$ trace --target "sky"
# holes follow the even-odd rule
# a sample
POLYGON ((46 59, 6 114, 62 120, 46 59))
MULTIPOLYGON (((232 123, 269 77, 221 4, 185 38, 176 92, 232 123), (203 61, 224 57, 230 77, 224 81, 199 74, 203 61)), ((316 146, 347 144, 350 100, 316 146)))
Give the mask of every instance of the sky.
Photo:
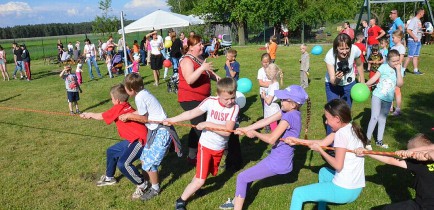
MULTIPOLYGON (((97 15, 102 16, 102 11, 98 8, 99 4, 99 0, 30 0, 22 1, 18 0, 14 1, 0 0, 0 27, 3 27, 19 25, 28 25, 52 23, 70 23, 89 22, 94 20, 97 15)), ((120 12, 124 11, 127 20, 136 20, 158 9, 169 11, 169 7, 166 3, 166 0, 112 0, 112 2, 110 15, 114 15, 120 18, 120 12)))

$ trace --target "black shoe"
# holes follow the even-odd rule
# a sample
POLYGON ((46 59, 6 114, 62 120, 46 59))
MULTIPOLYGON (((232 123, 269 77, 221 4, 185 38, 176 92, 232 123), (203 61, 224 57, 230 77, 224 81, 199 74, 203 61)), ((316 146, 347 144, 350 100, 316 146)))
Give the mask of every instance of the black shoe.
POLYGON ((175 209, 178 210, 187 210, 186 207, 186 201, 184 201, 180 198, 178 199, 177 200, 175 204, 175 209))

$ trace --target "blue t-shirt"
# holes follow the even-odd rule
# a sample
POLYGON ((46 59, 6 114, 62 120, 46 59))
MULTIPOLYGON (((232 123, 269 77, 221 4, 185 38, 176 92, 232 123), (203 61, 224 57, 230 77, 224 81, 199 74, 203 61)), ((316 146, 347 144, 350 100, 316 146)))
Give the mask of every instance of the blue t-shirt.
MULTIPOLYGON (((292 170, 293 164, 294 148, 282 141, 278 140, 272 148, 270 155, 265 158, 264 160, 270 169, 274 172, 278 174, 284 174, 288 173, 292 170)), ((300 111, 296 110, 292 111, 286 112, 282 111, 281 121, 286 121, 289 123, 289 127, 285 131, 281 138, 285 138, 290 136, 299 138, 302 126, 302 120, 300 111)))
POLYGON ((381 75, 379 79, 379 84, 378 82, 376 89, 373 91, 373 95, 383 100, 388 102, 392 102, 394 98, 394 94, 397 81, 396 70, 391 67, 387 64, 382 64, 378 69, 377 71, 380 72, 381 75))
POLYGON ((390 48, 394 46, 395 44, 393 42, 393 38, 392 36, 393 32, 397 30, 399 26, 402 26, 403 33, 405 33, 405 26, 403 22, 400 18, 401 17, 397 17, 391 26, 389 31, 388 32, 390 36, 389 39, 390 48))
MULTIPOLYGON (((232 69, 232 70, 236 72, 235 76, 233 78, 237 81, 239 79, 240 65, 237 61, 233 61, 235 62, 230 63, 230 65, 232 69)), ((226 77, 232 78, 230 77, 232 77, 228 68, 226 64, 225 63, 224 68, 226 72, 226 77)))

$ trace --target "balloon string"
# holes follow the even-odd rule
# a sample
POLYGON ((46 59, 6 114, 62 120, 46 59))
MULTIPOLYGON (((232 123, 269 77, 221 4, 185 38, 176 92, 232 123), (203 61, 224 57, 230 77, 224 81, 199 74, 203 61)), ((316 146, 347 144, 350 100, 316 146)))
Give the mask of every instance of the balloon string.
MULTIPOLYGON (((73 115, 61 112, 58 112, 39 110, 20 108, 16 108, 0 106, 0 109, 10 110, 17 111, 21 111, 39 113, 47 114, 52 115, 66 116, 71 117, 76 117, 80 115, 73 115)), ((396 152, 392 152, 370 151, 363 151, 363 154, 384 155, 382 156, 397 156, 396 152)), ((143 123, 148 123, 163 124, 163 121, 159 121, 143 120, 139 118, 129 118, 129 120, 130 120, 143 123)), ((236 130, 226 129, 217 128, 211 127, 205 127, 204 129, 212 131, 220 131, 224 132, 235 133, 236 130)), ((170 122, 171 126, 172 125, 195 128, 197 127, 196 125, 188 124, 184 123, 170 122)), ((311 144, 299 142, 296 142, 296 145, 308 146, 311 144)), ((328 150, 335 150, 335 148, 331 147, 322 146, 323 149, 328 150)), ((354 150, 348 150, 347 148, 346 152, 356 153, 355 152, 354 150)), ((284 142, 284 138, 280 138, 279 140, 284 142)))

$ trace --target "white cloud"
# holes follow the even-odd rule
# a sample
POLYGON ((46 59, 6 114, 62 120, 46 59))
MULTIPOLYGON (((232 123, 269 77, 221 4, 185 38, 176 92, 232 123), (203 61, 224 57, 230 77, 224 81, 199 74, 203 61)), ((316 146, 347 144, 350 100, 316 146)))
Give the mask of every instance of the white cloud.
POLYGON ((22 2, 9 2, 5 4, 0 4, 0 14, 3 16, 9 15, 12 13, 16 13, 14 14, 20 15, 23 13, 31 12, 32 9, 31 8, 28 3, 22 2))
POLYGON ((70 9, 67 9, 67 14, 71 16, 77 15, 78 14, 78 10, 74 8, 70 9))
POLYGON ((132 0, 124 5, 124 8, 129 9, 141 9, 158 8, 167 8, 167 4, 165 0, 132 0))

